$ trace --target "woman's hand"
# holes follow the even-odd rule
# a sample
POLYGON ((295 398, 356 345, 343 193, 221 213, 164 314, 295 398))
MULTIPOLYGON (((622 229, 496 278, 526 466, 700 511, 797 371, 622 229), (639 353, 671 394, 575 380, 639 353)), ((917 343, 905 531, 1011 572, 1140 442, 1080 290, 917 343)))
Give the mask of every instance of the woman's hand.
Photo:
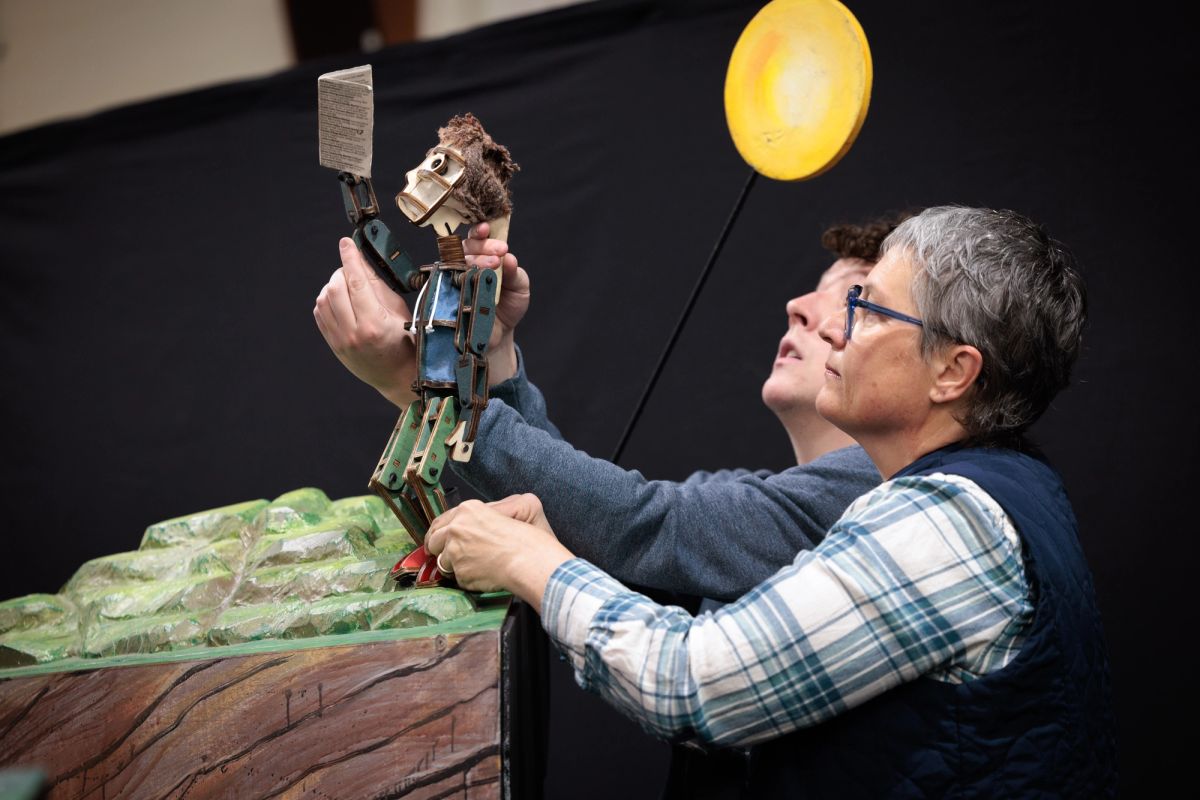
POLYGON ((464 248, 468 263, 483 268, 491 268, 499 271, 502 277, 501 292, 497 301, 495 321, 487 352, 489 367, 489 384, 494 385, 514 376, 517 370, 514 331, 527 312, 531 296, 529 275, 519 266, 516 256, 510 252, 505 241, 488 238, 491 232, 489 223, 483 222, 470 227, 464 248))
POLYGON ((477 591, 509 590, 539 610, 546 583, 556 568, 573 556, 556 538, 545 516, 540 501, 532 494, 513 496, 488 504, 475 500, 467 501, 441 515, 432 522, 424 542, 428 552, 439 556, 439 567, 452 573, 461 587, 477 591))
POLYGON ((411 387, 417 372, 414 338, 405 326, 411 321, 412 315, 404 299, 393 291, 376 275, 350 238, 342 238, 338 244, 342 267, 334 272, 327 284, 318 295, 313 312, 317 327, 336 356, 351 373, 376 389, 398 407, 403 408, 416 398, 411 387))

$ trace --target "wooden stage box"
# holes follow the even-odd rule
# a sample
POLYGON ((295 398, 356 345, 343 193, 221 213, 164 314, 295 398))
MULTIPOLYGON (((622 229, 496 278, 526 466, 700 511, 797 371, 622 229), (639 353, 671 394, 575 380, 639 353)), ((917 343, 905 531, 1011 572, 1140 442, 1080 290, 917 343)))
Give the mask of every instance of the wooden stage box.
POLYGON ((418 628, 363 632, 301 640, 263 641, 150 655, 118 656, 0 670, 0 769, 37 767, 45 774, 45 798, 339 798, 540 798, 545 742, 545 639, 532 612, 518 601, 503 601, 460 620, 418 628))

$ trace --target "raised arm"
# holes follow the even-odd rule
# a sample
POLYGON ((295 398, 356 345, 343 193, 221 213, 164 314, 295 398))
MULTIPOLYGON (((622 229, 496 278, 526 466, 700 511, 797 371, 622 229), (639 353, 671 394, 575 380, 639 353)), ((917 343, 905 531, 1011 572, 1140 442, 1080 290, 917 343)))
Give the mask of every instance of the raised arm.
MULTIPOLYGON (((700 475, 682 483, 648 480, 641 474, 592 457, 542 429, 535 416, 524 417, 503 402, 490 404, 481 423, 478 448, 471 462, 454 465, 458 472, 483 498, 494 499, 528 491, 538 495, 561 540, 578 555, 601 566, 621 580, 647 587, 717 599, 734 599, 793 560, 798 551, 813 547, 853 499, 879 483, 879 476, 861 448, 848 448, 778 474, 739 471, 700 475)), ((528 385, 521 373, 515 382, 528 385)), ((537 393, 535 408, 544 408, 537 393)))

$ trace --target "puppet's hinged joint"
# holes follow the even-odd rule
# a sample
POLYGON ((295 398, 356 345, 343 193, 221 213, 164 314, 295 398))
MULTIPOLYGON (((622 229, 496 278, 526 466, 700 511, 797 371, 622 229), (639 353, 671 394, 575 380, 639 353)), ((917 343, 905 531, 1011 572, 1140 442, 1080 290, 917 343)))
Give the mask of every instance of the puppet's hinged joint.
POLYGON ((387 225, 378 218, 379 208, 371 179, 342 171, 338 175, 347 217, 354 226, 352 237, 355 243, 379 276, 394 291, 402 294, 419 288, 423 278, 406 253, 402 251, 387 225))
POLYGON ((460 461, 469 460, 481 417, 488 401, 488 367, 486 352, 494 326, 499 279, 498 273, 491 269, 471 268, 461 275, 461 298, 456 335, 456 348, 460 355, 456 364, 455 374, 462 419, 453 436, 452 459, 460 461))
POLYGON ((379 208, 371 179, 346 172, 339 172, 338 177, 341 184, 343 200, 348 219, 352 225, 358 227, 368 220, 375 219, 379 214, 379 208))

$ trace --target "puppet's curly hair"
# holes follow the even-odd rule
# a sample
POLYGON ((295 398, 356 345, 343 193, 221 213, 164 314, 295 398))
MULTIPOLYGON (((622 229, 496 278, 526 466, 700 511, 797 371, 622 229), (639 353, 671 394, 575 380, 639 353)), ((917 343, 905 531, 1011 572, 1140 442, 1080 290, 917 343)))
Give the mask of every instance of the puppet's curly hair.
POLYGON ((452 118, 446 125, 438 130, 439 141, 444 146, 451 147, 461 153, 466 163, 464 179, 454 191, 454 196, 460 200, 471 217, 472 224, 508 215, 512 208, 508 188, 509 180, 519 169, 506 147, 496 142, 484 129, 479 120, 470 113, 452 118))
POLYGON ((823 232, 820 240, 822 247, 840 259, 845 258, 861 259, 873 263, 878 261, 880 246, 885 238, 903 221, 916 215, 917 211, 906 210, 891 213, 860 223, 841 223, 830 226, 823 232))

